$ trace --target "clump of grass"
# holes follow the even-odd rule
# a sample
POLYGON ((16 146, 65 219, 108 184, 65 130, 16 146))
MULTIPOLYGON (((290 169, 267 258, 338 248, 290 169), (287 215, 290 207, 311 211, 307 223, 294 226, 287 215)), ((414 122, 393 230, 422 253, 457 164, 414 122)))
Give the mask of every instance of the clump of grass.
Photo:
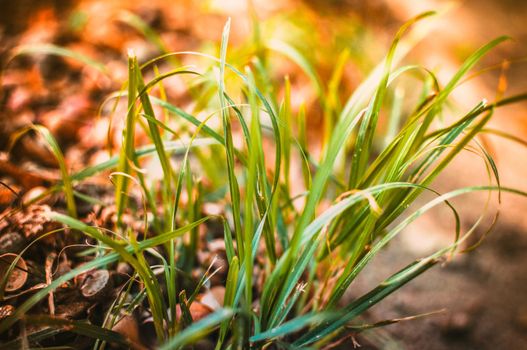
MULTIPOLYGON (((94 239, 105 249, 90 261, 61 276, 19 305, 14 314, 0 323, 0 331, 5 331, 51 291, 80 273, 120 261, 128 262, 135 271, 128 284, 141 283, 140 291, 124 306, 129 288, 125 288, 114 304, 131 311, 146 300, 153 318, 159 347, 163 349, 181 348, 212 333, 216 349, 263 348, 272 344, 278 348, 318 348, 352 330, 361 330, 361 324, 351 324, 364 312, 440 261, 447 253, 454 253, 474 230, 481 220, 466 232, 461 232, 458 213, 448 200, 476 191, 505 191, 527 196, 518 190, 501 187, 497 170, 490 155, 475 139, 483 131, 496 107, 525 99, 525 94, 492 102, 482 101, 451 123, 436 123, 448 109, 448 98, 464 77, 487 52, 507 38, 500 37, 483 46, 470 56, 446 85, 442 86, 431 71, 415 65, 398 66, 397 46, 409 27, 431 14, 425 13, 408 22, 399 30, 384 60, 341 107, 338 95, 338 84, 348 53, 343 53, 327 86, 319 78, 308 60, 291 46, 263 47, 259 37, 252 63, 240 69, 228 63, 227 56, 230 21, 225 25, 218 58, 194 52, 169 53, 140 65, 132 52, 129 56, 129 73, 126 85, 127 110, 123 117, 125 126, 120 154, 106 162, 72 175, 63 170, 64 182, 55 188, 73 196, 71 182, 77 183, 99 172, 114 169, 115 193, 118 221, 114 231, 87 225, 75 218, 75 207, 68 204, 69 214, 52 213, 53 219, 94 239), (346 305, 341 304, 346 290, 379 251, 417 218, 439 205, 448 205, 456 224, 455 241, 449 246, 408 265, 359 298, 346 305), (219 220, 223 224, 225 248, 228 262, 223 308, 194 323, 189 309, 211 274, 205 274, 191 289, 178 278, 196 268, 196 253, 200 248, 198 227, 212 220, 219 220), (314 81, 323 111, 338 118, 325 124, 322 158, 318 161, 309 153, 304 108, 295 115, 291 106, 289 79, 284 80, 284 93, 281 98, 275 86, 270 86, 268 61, 265 56, 278 51, 299 64, 314 81), (490 180, 488 185, 463 188, 441 195, 430 185, 457 155, 469 147, 482 156, 487 166, 490 180), (198 101, 199 109, 190 114, 151 92, 174 74, 195 79, 194 92, 202 88, 209 101, 198 101), (128 191, 134 183, 139 186, 149 218, 145 218, 145 226, 151 226, 152 235, 142 240, 120 220, 127 206, 128 191), (211 61, 210 68, 199 72, 188 67, 176 67, 163 73, 154 68, 154 79, 145 81, 146 71, 163 62, 177 65, 179 55, 190 55, 211 61), (410 73, 419 79, 421 92, 411 109, 404 108, 398 81, 410 73), (152 183, 142 169, 141 157, 152 155, 158 159, 163 173, 162 183, 152 183), (378 124, 381 112, 391 100, 390 127, 384 135, 378 124), (202 205, 209 202, 223 205, 223 215, 202 217, 202 205), (141 127, 153 143, 138 149, 134 142, 134 133, 141 127), (430 202, 410 210, 410 206, 425 190, 436 196, 430 202), (177 141, 184 132, 171 126, 183 123, 194 125, 185 141, 177 141), (147 255, 164 267, 163 278, 159 277, 146 260, 147 255), (305 192, 293 193, 292 178, 302 180, 305 192), (228 80, 241 87, 238 100, 230 93, 228 80), (302 164, 302 174, 293 174, 292 161, 302 164), (221 128, 217 129, 208 125, 213 118, 221 119, 221 128), (333 203, 325 209, 318 210, 327 199, 333 203), (163 118, 155 113, 157 107, 165 111, 163 118), (205 186, 198 178, 210 179, 205 186), (264 148, 264 140, 274 146, 264 148), (207 117, 198 120, 197 112, 207 117)), ((97 347, 102 348, 105 342, 127 342, 120 335, 110 330, 120 315, 119 307, 109 309, 103 328, 81 323, 30 318, 25 320, 60 326, 98 339, 97 347)), ((75 57, 71 52, 46 47, 47 52, 75 57)), ((39 127, 43 135, 53 139, 39 127)))

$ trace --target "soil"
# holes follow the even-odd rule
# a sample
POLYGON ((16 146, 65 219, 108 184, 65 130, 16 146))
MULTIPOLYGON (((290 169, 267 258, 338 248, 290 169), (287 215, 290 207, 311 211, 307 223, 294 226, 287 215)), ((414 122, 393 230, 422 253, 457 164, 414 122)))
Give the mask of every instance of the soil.
MULTIPOLYGON (((524 253, 527 246, 527 237, 525 233, 510 227, 498 227, 478 249, 441 266, 436 266, 401 289, 373 308, 367 317, 370 322, 398 318, 442 310, 437 314, 407 321, 364 333, 364 348, 401 349, 429 349, 433 350, 452 349, 527 349, 527 302, 524 297, 527 292, 527 259, 524 253)), ((417 251, 409 248, 404 234, 393 242, 387 250, 370 266, 365 270, 361 280, 350 288, 350 295, 359 295, 373 285, 411 261, 417 251)), ((426 234, 426 230, 419 233, 426 234)))

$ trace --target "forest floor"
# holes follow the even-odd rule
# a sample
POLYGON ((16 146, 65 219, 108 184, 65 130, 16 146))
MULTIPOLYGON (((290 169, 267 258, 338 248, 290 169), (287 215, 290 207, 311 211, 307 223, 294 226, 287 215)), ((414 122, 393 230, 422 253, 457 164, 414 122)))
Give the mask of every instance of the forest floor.
MULTIPOLYGON (((479 248, 442 266, 438 266, 409 284, 367 313, 367 319, 372 322, 440 310, 440 313, 415 320, 406 321, 364 334, 364 338, 359 338, 362 348, 411 349, 527 349, 527 230, 527 219, 524 214, 527 205, 511 200, 505 206, 501 222, 479 248)), ((62 62, 51 59, 41 59, 38 69, 28 68, 27 62, 19 62, 3 79, 2 83, 7 92, 3 97, 0 124, 0 179, 22 193, 41 191, 58 179, 55 165, 42 145, 21 141, 11 155, 6 153, 8 139, 19 128, 31 122, 43 123, 54 132, 61 143, 67 146, 66 159, 77 160, 75 167, 79 168, 96 160, 102 147, 95 136, 103 129, 84 129, 86 119, 92 115, 103 92, 111 91, 112 85, 93 76, 76 66, 70 67, 74 73, 65 78, 62 62), (66 100, 61 100, 57 93, 43 88, 48 83, 55 88, 65 92, 66 100), (68 80, 77 81, 73 87, 63 87, 68 80), (17 80, 23 75, 25 85, 17 85, 17 80), (33 84, 31 74, 37 77, 33 84)), ((422 253, 448 244, 452 237, 439 216, 428 218, 415 228, 402 234, 364 272, 348 293, 350 298, 363 292, 422 253)), ((21 19, 4 17, 10 11, 1 11, 2 22, 14 21, 6 26, 2 38, 7 47, 22 41, 29 43, 36 38, 59 37, 58 18, 68 11, 67 5, 61 5, 55 14, 41 10, 33 28, 21 19)), ((520 6, 518 12, 527 15, 527 7, 508 1, 498 3, 489 0, 480 2, 469 1, 454 13, 454 21, 464 22, 466 32, 490 37, 497 28, 488 25, 485 16, 510 11, 511 6, 520 6)), ((517 164, 519 159, 527 159, 527 153, 514 151, 508 143, 494 143, 496 153, 504 155, 498 160, 506 184, 523 186, 527 164, 517 164), (505 171, 511 165, 515 171, 505 171)), ((527 110, 525 106, 514 110, 505 110, 501 113, 510 113, 510 117, 503 117, 496 122, 497 127, 518 131, 521 138, 527 136, 526 124, 524 120, 527 110)), ((442 177, 438 186, 462 185, 464 180, 455 175, 461 172, 470 176, 471 172, 464 164, 455 164, 451 172, 442 177)), ((511 29, 506 33, 517 37, 518 42, 525 39, 527 31, 513 20, 506 26, 507 16, 498 15, 492 23, 502 21, 496 26, 511 29)), ((522 69, 512 71, 511 90, 526 88, 522 82, 527 73, 524 64, 522 69)), ((2 187, 0 195, 0 208, 5 209, 19 200, 2 187)), ((46 222, 29 222, 22 224, 31 236, 31 225, 38 231, 46 227, 46 222)), ((186 39, 182 46, 193 42, 193 35, 204 35, 192 30, 180 29, 186 39)), ((493 90, 494 81, 489 81, 487 86, 484 82, 472 89, 486 93, 493 90)), ((520 51, 505 51, 498 54, 503 56, 514 52, 515 56, 527 55, 527 47, 520 47, 520 51)), ((0 237, 5 237, 14 227, 0 223, 0 237)), ((158 14, 154 11, 142 14, 154 23, 158 14)), ((13 14, 25 18, 35 18, 12 8, 13 14)), ((448 42, 448 32, 436 42, 448 42)), ((80 40, 97 40, 80 33, 80 40)), ((417 50, 422 55, 428 51, 425 45, 417 50)), ((408 16, 408 11, 398 15, 392 7, 395 17, 408 16)), ((65 205, 60 198, 50 205, 65 205)), ((88 191, 105 193, 105 187, 88 191)), ((114 55, 106 60, 113 64, 117 59, 114 55)), ((103 43, 111 53, 111 43, 103 43)), ((433 59, 453 59, 447 55, 433 59)), ((450 52, 452 48, 445 45, 444 52, 450 52)), ((124 67, 116 65, 116 72, 124 67)), ((32 218, 38 220, 38 212, 32 218)), ((86 215, 93 208, 87 208, 86 215)))

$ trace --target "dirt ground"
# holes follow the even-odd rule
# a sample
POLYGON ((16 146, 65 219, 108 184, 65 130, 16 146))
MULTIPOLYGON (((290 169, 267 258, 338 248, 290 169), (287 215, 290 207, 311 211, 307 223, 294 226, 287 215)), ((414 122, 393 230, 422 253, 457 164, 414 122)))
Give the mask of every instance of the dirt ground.
MULTIPOLYGON (((368 315, 369 320, 374 321, 398 318, 441 310, 441 313, 388 326, 381 330, 375 330, 365 334, 365 348, 398 349, 429 349, 433 350, 450 349, 527 349, 527 302, 524 297, 527 292, 527 260, 524 253, 527 246, 527 238, 524 232, 518 231, 512 227, 499 227, 480 248, 443 266, 437 266, 373 308, 368 315)), ((398 239, 365 271, 362 279, 348 291, 351 295, 365 291, 365 287, 379 281, 397 268, 402 268, 416 252, 407 248, 404 235, 398 239)))

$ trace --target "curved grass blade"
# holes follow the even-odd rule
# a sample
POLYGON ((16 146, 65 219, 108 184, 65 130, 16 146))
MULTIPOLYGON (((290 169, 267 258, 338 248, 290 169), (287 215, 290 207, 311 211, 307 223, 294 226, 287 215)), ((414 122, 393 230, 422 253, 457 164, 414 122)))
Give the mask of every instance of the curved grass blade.
MULTIPOLYGON (((137 81, 136 76, 137 58, 131 50, 128 54, 128 106, 123 134, 123 144, 120 151, 119 164, 116 171, 130 176, 131 170, 130 162, 136 163, 134 148, 135 130, 135 123, 136 113, 135 102, 137 90, 137 81)), ((115 200, 117 209, 117 226, 122 227, 122 217, 127 201, 126 193, 129 185, 129 179, 125 176, 119 176, 116 182, 115 200)))
POLYGON ((9 61, 13 60, 17 56, 21 55, 34 54, 49 54, 54 55, 61 56, 74 59, 79 61, 97 70, 105 75, 109 76, 109 72, 105 65, 99 62, 84 55, 66 48, 47 43, 45 44, 36 44, 26 45, 15 47, 9 61))
POLYGON ((336 316, 330 315, 316 327, 305 334, 292 344, 299 347, 306 346, 320 340, 338 330, 359 315, 389 295, 396 290, 436 264, 438 260, 429 258, 411 264, 389 278, 382 283, 377 287, 352 303, 336 316))
POLYGON ((41 125, 31 125, 25 128, 24 128, 13 135, 10 141, 10 148, 12 148, 15 142, 23 135, 30 131, 36 131, 44 140, 48 148, 52 153, 56 159, 60 169, 62 180, 64 193, 66 198, 66 202, 69 215, 73 217, 77 217, 77 212, 74 197, 74 192, 71 178, 62 152, 58 143, 49 130, 45 127, 41 125))

